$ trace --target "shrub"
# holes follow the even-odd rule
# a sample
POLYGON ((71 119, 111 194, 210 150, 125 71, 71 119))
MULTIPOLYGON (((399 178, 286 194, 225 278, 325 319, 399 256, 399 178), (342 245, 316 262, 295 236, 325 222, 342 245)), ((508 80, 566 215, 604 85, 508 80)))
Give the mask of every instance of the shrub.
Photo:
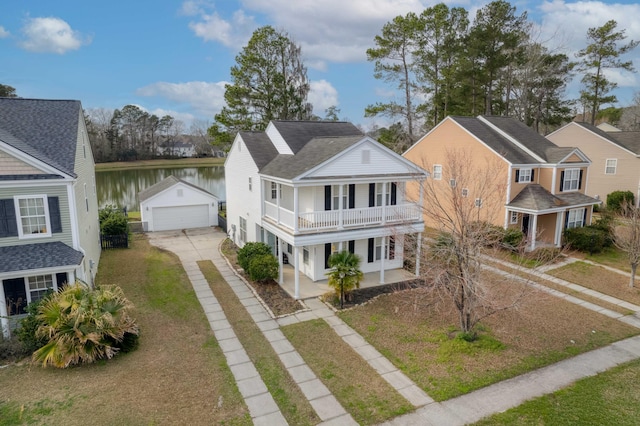
POLYGON ((520 247, 524 239, 524 234, 521 230, 514 228, 509 228, 504 231, 502 238, 502 243, 503 247, 513 251, 517 251, 520 247))
POLYGON ((567 229, 564 233, 565 243, 573 249, 585 252, 594 253, 598 253, 602 251, 605 245, 606 236, 606 232, 591 226, 584 227, 567 229))
POLYGON ((26 311, 28 316, 21 320, 15 333, 19 341, 23 344, 25 349, 28 353, 32 353, 46 344, 49 340, 44 336, 37 336, 37 330, 44 323, 37 316, 39 307, 46 299, 50 295, 32 303, 27 306, 26 311))
POLYGON ((100 230, 102 234, 109 235, 119 235, 128 233, 128 221, 122 210, 112 205, 109 205, 99 211, 100 230))
POLYGON ((605 238, 604 243, 604 247, 612 247, 614 244, 613 226, 614 222, 614 216, 609 212, 604 212, 593 224, 588 227, 600 230, 604 233, 605 238))
POLYGON ((607 208, 615 212, 618 212, 625 201, 633 206, 635 198, 633 192, 629 191, 615 191, 607 195, 607 208))
POLYGON ((278 260, 270 253, 266 254, 260 254, 252 257, 249 262, 249 266, 246 270, 251 280, 259 282, 263 282, 277 278, 279 269, 278 260))
POLYGON ((237 260, 239 265, 248 273, 250 263, 251 259, 257 256, 261 255, 272 254, 272 250, 270 246, 264 243, 260 242, 247 242, 242 248, 238 250, 238 255, 237 260))
POLYGON ((0 364, 8 362, 14 362, 24 358, 28 356, 31 352, 25 348, 24 344, 19 341, 18 337, 14 335, 10 338, 5 338, 0 329, 0 364))
MULTIPOLYGON (((45 366, 49 365, 62 368, 81 363, 91 363, 101 359, 109 359, 119 352, 127 333, 138 335, 138 326, 129 314, 132 304, 125 298, 121 289, 116 286, 104 286, 94 290, 77 282, 46 298, 38 308, 37 319, 42 322, 36 333, 36 337, 46 337, 48 342, 33 353, 33 359, 45 366)), ((126 342, 128 348, 131 342, 126 342)))

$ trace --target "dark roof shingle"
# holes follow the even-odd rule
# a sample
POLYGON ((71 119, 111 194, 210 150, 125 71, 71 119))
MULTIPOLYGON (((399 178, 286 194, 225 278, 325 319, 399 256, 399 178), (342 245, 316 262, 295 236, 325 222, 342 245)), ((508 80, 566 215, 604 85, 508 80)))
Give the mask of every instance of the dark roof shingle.
POLYGON ((178 183, 181 183, 215 197, 215 195, 206 190, 188 182, 184 180, 178 178, 172 175, 170 175, 161 181, 139 192, 139 201, 143 201, 152 197, 173 186, 178 183))
POLYGON ((64 266, 74 267, 80 264, 84 256, 81 252, 77 251, 61 242, 51 242, 21 245, 0 247, 0 273, 28 270, 43 269, 64 266))
POLYGON ((0 129, 4 130, 0 137, 3 141, 61 171, 75 177, 75 157, 78 135, 78 127, 81 111, 81 105, 79 101, 73 100, 54 100, 11 98, 0 98, 0 129), (7 134, 13 136, 8 138, 7 134))

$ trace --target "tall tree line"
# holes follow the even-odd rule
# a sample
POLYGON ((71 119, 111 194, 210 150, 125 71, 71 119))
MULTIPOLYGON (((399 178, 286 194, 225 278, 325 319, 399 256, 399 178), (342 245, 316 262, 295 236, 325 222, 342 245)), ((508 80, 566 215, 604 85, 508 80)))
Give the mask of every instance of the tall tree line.
POLYGON ((602 70, 607 67, 633 71, 632 63, 619 60, 618 56, 626 53, 638 44, 633 41, 622 46, 615 44, 625 39, 623 31, 615 31, 615 21, 610 21, 602 27, 589 29, 587 36, 588 47, 578 53, 579 62, 571 61, 567 54, 552 51, 535 39, 532 25, 526 13, 518 14, 515 6, 503 0, 496 0, 479 9, 472 21, 467 10, 461 7, 449 7, 443 3, 427 8, 419 15, 412 13, 397 17, 383 27, 380 34, 374 38, 375 46, 367 51, 367 57, 374 65, 374 77, 395 85, 401 100, 370 105, 365 109, 365 116, 383 115, 402 120, 408 138, 414 140, 418 130, 420 135, 449 115, 500 115, 515 117, 543 134, 572 118, 574 101, 565 97, 565 89, 577 70, 584 73, 582 97, 589 102, 589 108, 594 118, 601 104, 615 101, 615 97, 604 95, 616 86, 604 77, 602 70))
POLYGON ((179 136, 183 133, 183 127, 181 122, 168 115, 161 117, 149 113, 134 105, 127 105, 120 109, 110 110, 102 108, 90 109, 85 112, 85 120, 95 160, 99 162, 116 161, 123 161, 152 158, 158 155, 160 146, 177 141, 179 136))

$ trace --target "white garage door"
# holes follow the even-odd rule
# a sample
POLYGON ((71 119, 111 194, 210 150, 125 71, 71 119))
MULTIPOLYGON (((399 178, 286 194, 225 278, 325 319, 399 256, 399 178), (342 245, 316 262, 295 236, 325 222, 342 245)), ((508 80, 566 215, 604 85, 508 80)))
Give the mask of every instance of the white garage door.
POLYGON ((186 206, 164 207, 156 207, 152 209, 153 219, 153 230, 156 231, 193 228, 209 226, 208 209, 208 205, 202 205, 186 206))

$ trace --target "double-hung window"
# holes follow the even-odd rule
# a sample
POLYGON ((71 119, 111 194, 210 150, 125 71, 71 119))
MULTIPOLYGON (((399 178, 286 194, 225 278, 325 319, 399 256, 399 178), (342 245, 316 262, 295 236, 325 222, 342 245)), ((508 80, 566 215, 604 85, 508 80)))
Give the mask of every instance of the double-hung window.
POLYGON ((278 189, 278 184, 275 182, 271 182, 271 199, 273 200, 277 199, 278 189))
POLYGON ((528 183, 532 181, 532 169, 528 168, 524 169, 520 169, 518 171, 517 170, 518 178, 517 182, 522 183, 528 183))
POLYGON ((41 195, 39 196, 20 196, 16 197, 16 215, 18 219, 18 229, 20 238, 51 236, 51 232, 49 219, 48 204, 46 196, 41 195))
POLYGON ((246 219, 242 217, 239 217, 239 237, 241 242, 243 243, 247 241, 247 236, 246 227, 247 229, 246 219))
POLYGON ((579 189, 580 173, 580 169, 566 169, 564 172, 564 177, 562 191, 571 191, 579 189))
POLYGON ((442 165, 435 164, 434 166, 433 164, 433 179, 436 180, 441 180, 442 178, 442 165))
POLYGON ((567 224, 566 228, 568 229, 582 227, 584 224, 585 208, 580 208, 574 209, 569 210, 567 220, 567 224))
POLYGON ((349 191, 348 190, 348 185, 342 185, 342 207, 340 207, 340 185, 332 185, 332 210, 347 209, 347 203, 349 191))
POLYGON ((519 216, 518 212, 512 211, 510 213, 510 224, 517 224, 518 222, 519 216))
POLYGON ((617 164, 617 159, 606 159, 606 163, 605 172, 606 175, 614 175, 616 174, 617 164))
POLYGON ((391 195, 391 182, 385 183, 376 183, 376 206, 390 205, 391 195), (383 191, 384 193, 384 203, 383 200, 383 191))
POLYGON ((42 299, 46 294, 54 289, 53 276, 51 275, 42 275, 38 276, 34 276, 28 277, 28 283, 30 295, 30 301, 34 302, 42 299))

